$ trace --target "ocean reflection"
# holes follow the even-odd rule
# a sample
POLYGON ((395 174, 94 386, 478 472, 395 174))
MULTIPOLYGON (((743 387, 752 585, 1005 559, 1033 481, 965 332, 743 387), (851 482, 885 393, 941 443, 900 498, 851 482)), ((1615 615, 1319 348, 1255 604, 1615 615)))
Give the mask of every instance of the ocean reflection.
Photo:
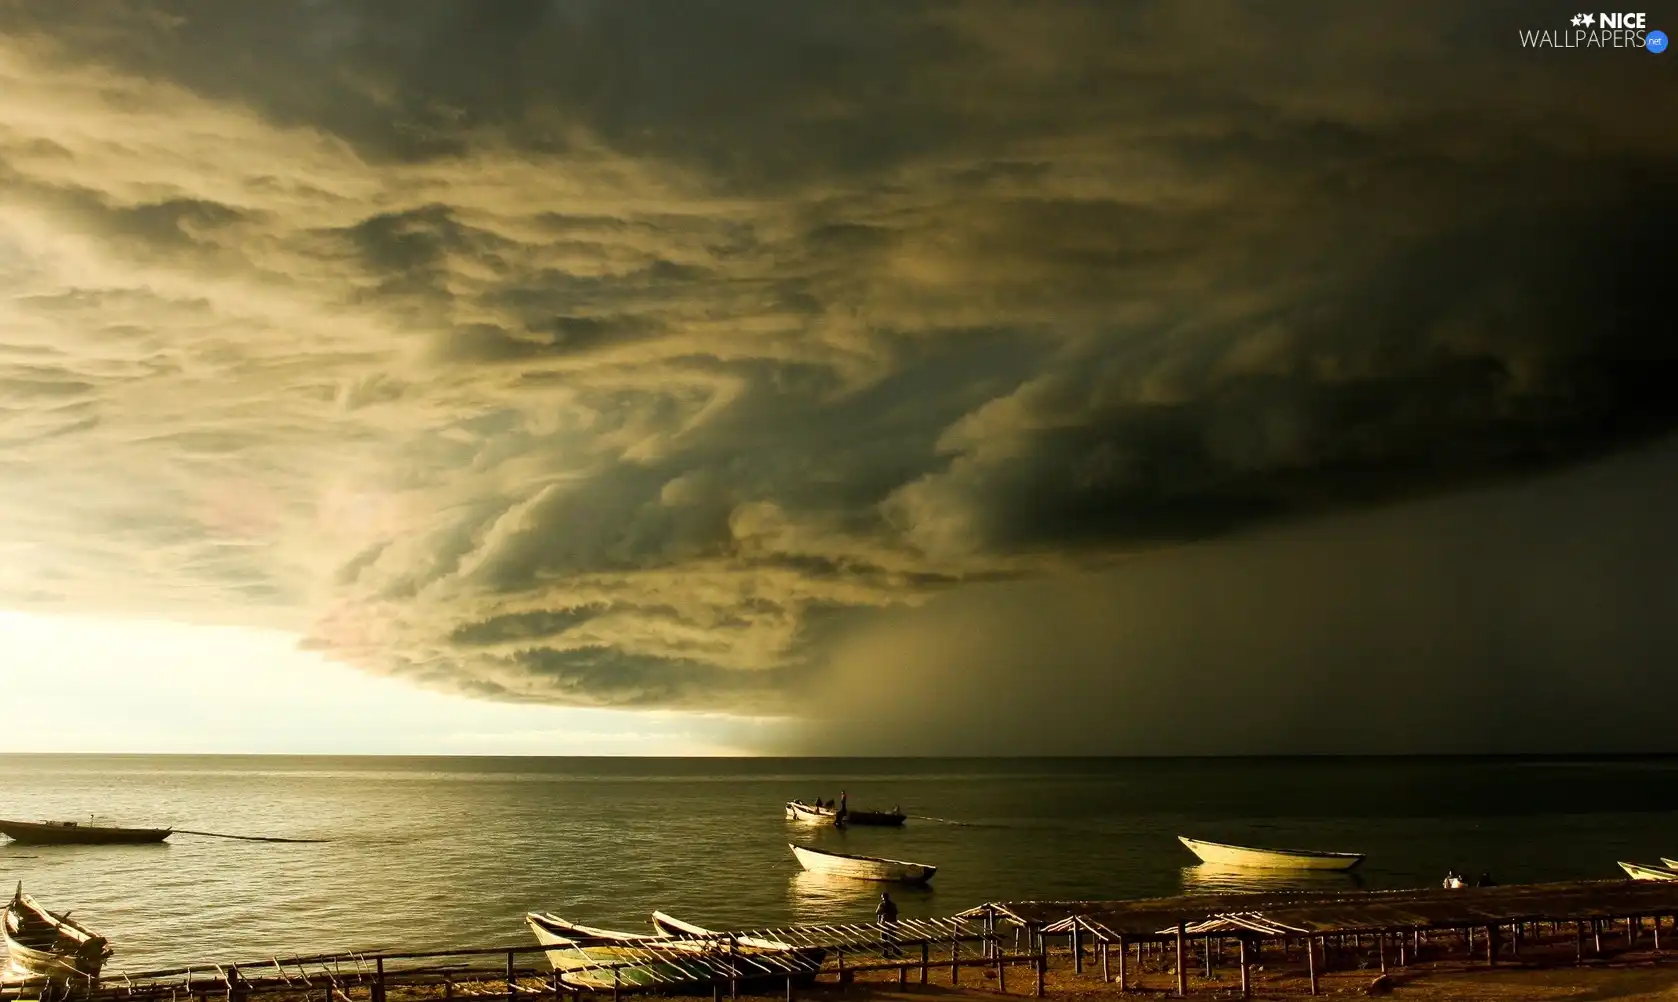
POLYGON ((1347 871, 1264 869, 1234 867, 1220 864, 1203 863, 1181 868, 1181 883, 1185 893, 1263 892, 1289 890, 1328 891, 1357 889, 1363 887, 1363 881, 1355 872, 1347 871))
POLYGON ((910 902, 925 902, 934 893, 930 885, 908 885, 856 879, 801 871, 791 877, 788 883, 788 898, 794 921, 799 924, 820 924, 844 920, 852 922, 859 911, 871 911, 882 891, 888 891, 901 907, 910 902))

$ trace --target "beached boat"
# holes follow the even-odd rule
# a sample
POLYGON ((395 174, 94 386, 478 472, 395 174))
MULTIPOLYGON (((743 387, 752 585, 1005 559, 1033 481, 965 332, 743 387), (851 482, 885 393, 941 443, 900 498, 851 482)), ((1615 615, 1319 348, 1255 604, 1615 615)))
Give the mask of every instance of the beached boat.
POLYGON ((73 821, 53 821, 29 822, 0 819, 0 832, 19 842, 34 844, 132 844, 161 842, 172 834, 173 829, 136 828, 88 825, 73 821))
POLYGON ((1179 840, 1192 852, 1204 862, 1222 866, 1267 869, 1349 870, 1355 867, 1364 860, 1363 854, 1302 850, 1246 847, 1198 840, 1179 835, 1179 840))
POLYGON ((104 961, 113 953, 107 940, 68 918, 68 914, 58 914, 48 911, 23 892, 20 882, 4 915, 4 937, 11 974, 26 978, 44 978, 52 982, 97 981, 104 961))
POLYGON ((936 866, 905 861, 825 851, 789 843, 789 847, 805 870, 826 875, 846 877, 856 879, 917 884, 929 881, 936 871, 936 866))
POLYGON ((1617 863, 1632 880, 1659 881, 1678 881, 1678 873, 1671 869, 1666 869, 1622 861, 1617 863))
MULTIPOLYGON (((825 947, 800 947, 780 941, 750 936, 736 936, 733 941, 740 947, 752 951, 785 954, 789 965, 798 969, 806 969, 812 972, 818 970, 826 954, 825 947)), ((654 911, 651 916, 653 926, 662 934, 675 937, 716 937, 724 934, 681 920, 661 911, 654 911)))
POLYGON ((704 950, 689 943, 685 948, 666 936, 611 931, 575 924, 548 913, 527 913, 526 922, 555 970, 571 986, 590 989, 609 989, 613 987, 654 987, 710 980, 712 970, 696 955, 704 950))
MULTIPOLYGON (((907 816, 898 810, 887 812, 847 809, 844 820, 846 825, 892 827, 901 827, 907 816)), ((836 824, 838 813, 834 808, 813 806, 794 800, 785 805, 787 819, 813 823, 836 824)))

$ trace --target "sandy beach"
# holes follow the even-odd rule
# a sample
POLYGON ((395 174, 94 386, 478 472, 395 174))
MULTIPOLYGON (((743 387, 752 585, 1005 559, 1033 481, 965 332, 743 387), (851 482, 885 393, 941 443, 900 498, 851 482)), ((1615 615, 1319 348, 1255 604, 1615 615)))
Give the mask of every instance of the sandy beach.
MULTIPOLYGON (((1582 1002, 1678 1000, 1678 960, 1643 954, 1618 957, 1610 962, 1577 966, 1569 964, 1520 966, 1448 961, 1419 965, 1389 974, 1391 990, 1385 997, 1433 1002, 1562 1002, 1567 999, 1582 1002)), ((927 998, 998 1000, 995 974, 988 970, 980 983, 974 970, 962 973, 972 984, 954 987, 947 983, 899 987, 891 977, 858 981, 844 989, 830 983, 799 991, 799 997, 874 1002, 927 998)), ((1123 993, 1088 969, 1082 975, 1072 973, 1069 956, 1053 956, 1046 980, 1046 998, 1096 1002, 1172 997, 1172 974, 1159 971, 1150 972, 1123 993)), ((1258 971, 1253 976, 1253 998, 1271 1000, 1310 1000, 1308 979, 1302 970, 1258 971)), ((1317 998, 1368 996, 1378 971, 1334 971, 1321 976, 1317 998)), ((1240 998, 1237 977, 1227 971, 1223 979, 1209 982, 1197 977, 1190 980, 1189 999, 1240 998)), ((1032 997, 1028 971, 1009 972, 1009 996, 1032 997)))

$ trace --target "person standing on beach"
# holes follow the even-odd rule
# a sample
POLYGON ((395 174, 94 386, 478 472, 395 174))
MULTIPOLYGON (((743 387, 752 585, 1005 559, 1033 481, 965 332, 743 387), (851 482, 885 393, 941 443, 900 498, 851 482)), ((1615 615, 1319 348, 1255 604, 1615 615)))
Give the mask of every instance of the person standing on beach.
POLYGON ((882 929, 883 954, 888 957, 901 957, 901 951, 898 947, 895 928, 898 918, 898 909, 887 892, 882 891, 876 910, 876 918, 882 929))
POLYGON ((848 812, 847 801, 847 793, 842 789, 837 814, 840 821, 844 820, 848 812))

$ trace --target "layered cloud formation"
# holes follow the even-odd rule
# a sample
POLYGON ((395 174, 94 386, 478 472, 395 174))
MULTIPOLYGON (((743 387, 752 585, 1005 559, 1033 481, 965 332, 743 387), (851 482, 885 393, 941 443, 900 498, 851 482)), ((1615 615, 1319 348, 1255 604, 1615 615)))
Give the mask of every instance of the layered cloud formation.
POLYGON ((1516 46, 1531 5, 1298 7, 1274 16, 1245 5, 775 4, 304 2, 251 6, 204 0, 27 1, 0 9, 0 604, 15 608, 123 609, 176 618, 287 627, 336 657, 424 684, 496 699, 782 714, 820 690, 829 654, 865 620, 974 582, 1047 579, 1169 546, 1482 484, 1602 456, 1678 426, 1678 351, 1664 298, 1674 205, 1676 92, 1660 59, 1633 52, 1532 54, 1516 46))

